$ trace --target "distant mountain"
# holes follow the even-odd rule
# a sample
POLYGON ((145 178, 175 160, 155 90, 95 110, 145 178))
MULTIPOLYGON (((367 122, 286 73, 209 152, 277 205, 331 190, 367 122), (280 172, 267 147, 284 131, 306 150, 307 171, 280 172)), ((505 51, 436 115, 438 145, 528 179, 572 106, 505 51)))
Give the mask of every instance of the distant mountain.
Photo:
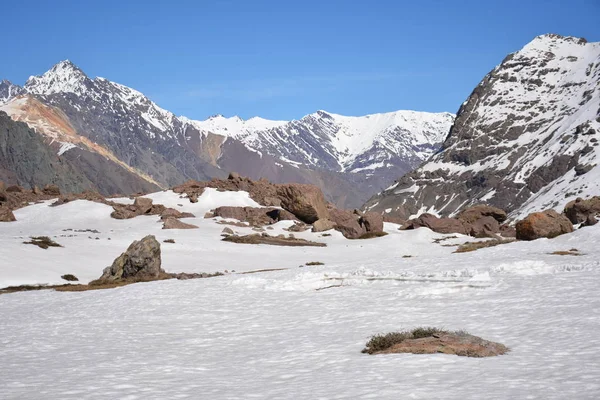
MULTIPOLYGON (((203 122, 177 116, 161 108, 138 91, 102 78, 90 78, 71 61, 62 61, 40 76, 31 76, 22 88, 4 81, 0 87, 0 108, 16 119, 27 123, 57 147, 59 156, 65 157, 77 149, 103 154, 135 175, 154 185, 169 187, 189 179, 203 180, 224 176, 232 170, 255 179, 263 177, 276 182, 291 181, 318 184, 330 199, 340 206, 357 207, 397 176, 413 169, 437 150, 453 122, 453 115, 448 113, 435 114, 404 111, 360 117, 347 117, 320 111, 296 121, 271 121, 256 117, 245 121, 237 117, 214 116, 203 122)), ((100 169, 97 176, 108 174, 100 169)))
POLYGON ((522 49, 508 56, 482 80, 459 110, 454 124, 440 151, 419 168, 401 178, 391 186, 368 201, 365 208, 404 218, 426 211, 448 216, 469 205, 482 202, 497 206, 511 212, 514 219, 531 211, 554 207, 559 209, 575 197, 600 193, 599 143, 600 135, 600 43, 588 43, 583 39, 550 34, 537 37, 522 49))
POLYGON ((23 93, 23 88, 17 85, 12 84, 9 80, 2 80, 0 83, 0 103, 3 103, 14 97, 18 96, 19 94, 23 93))

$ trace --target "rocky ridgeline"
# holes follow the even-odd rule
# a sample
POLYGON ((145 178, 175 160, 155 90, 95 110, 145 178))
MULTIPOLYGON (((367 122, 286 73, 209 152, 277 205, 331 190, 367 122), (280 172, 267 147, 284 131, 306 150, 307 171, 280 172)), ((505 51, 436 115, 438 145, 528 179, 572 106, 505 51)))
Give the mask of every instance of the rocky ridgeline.
POLYGON ((173 189, 175 193, 186 194, 188 199, 193 203, 198 201, 198 197, 203 193, 205 188, 212 188, 222 191, 246 191, 254 201, 268 208, 238 207, 220 207, 214 210, 208 217, 219 216, 225 218, 236 219, 254 226, 268 225, 283 220, 293 220, 312 225, 313 232, 319 232, 331 229, 335 229, 341 232, 346 238, 357 239, 369 234, 383 233, 383 217, 377 213, 364 213, 358 210, 341 210, 326 201, 320 188, 314 185, 293 183, 285 184, 274 184, 264 179, 255 181, 232 172, 226 180, 216 179, 204 182, 190 181, 173 189))

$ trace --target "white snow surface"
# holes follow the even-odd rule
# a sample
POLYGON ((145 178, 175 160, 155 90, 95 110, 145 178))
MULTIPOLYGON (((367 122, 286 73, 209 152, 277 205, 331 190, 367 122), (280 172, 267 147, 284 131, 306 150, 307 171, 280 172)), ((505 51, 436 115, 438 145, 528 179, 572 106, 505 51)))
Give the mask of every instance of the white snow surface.
MULTIPOLYGON (((199 225, 197 230, 162 230, 157 216, 143 216, 128 220, 111 220, 109 206, 79 200, 57 207, 39 203, 16 211, 17 222, 3 223, 0 229, 0 287, 31 283, 61 283, 60 275, 73 272, 83 283, 95 278, 134 240, 153 233, 161 242, 163 268, 175 272, 237 271, 217 278, 143 283, 108 290, 63 293, 48 290, 0 295, 0 398, 89 399, 163 399, 167 398, 246 399, 482 399, 534 398, 547 399, 591 399, 600 398, 600 340, 597 333, 600 322, 600 296, 596 287, 600 277, 600 226, 590 227, 550 240, 516 243, 453 255, 454 248, 441 246, 473 239, 460 236, 435 245, 432 240, 443 236, 425 228, 400 232, 394 224, 384 224, 388 235, 378 239, 351 241, 332 230, 330 238, 306 231, 294 235, 328 243, 326 248, 295 248, 227 243, 220 240, 221 225, 214 220, 202 218, 204 212, 219 205, 256 205, 247 194, 207 190, 194 205, 170 191, 149 195, 156 202, 198 215, 183 221, 199 225), (478 359, 445 355, 366 355, 359 352, 372 334, 429 325, 461 330, 508 345, 512 350, 506 356, 478 359), (21 243, 32 235, 49 235, 65 247, 45 250, 21 243), (575 248, 584 254, 578 257, 549 255, 553 251, 575 248), (286 270, 244 274, 238 272, 282 267, 286 270), (326 265, 298 267, 308 261, 322 261, 326 265), (175 238, 176 244, 162 243, 165 238, 175 238)), ((282 230, 290 221, 277 223, 269 234, 288 233, 282 230)), ((249 228, 232 228, 242 233, 252 232, 249 228)))

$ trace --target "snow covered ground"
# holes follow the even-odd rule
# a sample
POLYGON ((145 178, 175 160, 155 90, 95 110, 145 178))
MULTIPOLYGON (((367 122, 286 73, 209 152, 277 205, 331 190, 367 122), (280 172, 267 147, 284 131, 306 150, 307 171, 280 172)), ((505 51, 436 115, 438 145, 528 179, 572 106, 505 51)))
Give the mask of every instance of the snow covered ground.
MULTIPOLYGON (((201 216, 216 205, 253 205, 247 194, 206 191, 195 205, 169 191, 150 195, 156 202, 193 212, 200 218, 183 220, 201 226, 196 230, 162 230, 157 216, 120 221, 109 218, 111 208, 82 200, 57 207, 39 204, 16 211, 17 222, 0 225, 0 287, 29 283, 61 283, 61 274, 73 273, 84 282, 94 279, 134 240, 153 233, 158 239, 175 238, 176 244, 162 244, 164 269, 175 272, 237 271, 211 279, 142 283, 109 290, 64 293, 51 291, 25 292, 0 296, 0 398, 89 399, 163 399, 170 398, 211 399, 475 399, 488 398, 591 399, 600 398, 600 296, 599 227, 589 227, 555 239, 515 243, 462 254, 452 254, 454 248, 441 245, 466 241, 464 237, 431 243, 442 236, 427 229, 399 232, 396 225, 386 223, 387 237, 350 242, 335 231, 329 238, 308 232, 295 235, 328 243, 326 248, 293 248, 220 242, 221 224, 201 216), (370 335, 425 325, 464 330, 511 347, 509 355, 485 359, 438 355, 365 355, 360 352, 370 335), (21 243, 31 235, 51 235, 65 247, 45 250, 21 243), (578 248, 583 256, 556 256, 549 252, 578 248), (287 270, 244 274, 238 272, 280 267, 287 270), (321 261, 326 265, 298 267, 308 261, 321 261), (74 231, 90 229, 100 233, 74 231)), ((279 234, 290 222, 280 222, 270 234, 279 234)), ((233 228, 250 234, 250 228, 233 228)))

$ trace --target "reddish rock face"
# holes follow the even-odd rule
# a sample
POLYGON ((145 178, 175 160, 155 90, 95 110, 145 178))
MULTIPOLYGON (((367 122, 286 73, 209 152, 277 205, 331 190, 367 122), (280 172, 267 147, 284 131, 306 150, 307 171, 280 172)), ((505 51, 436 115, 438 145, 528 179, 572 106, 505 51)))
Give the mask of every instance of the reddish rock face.
POLYGON ((574 224, 585 223, 585 225, 593 224, 596 222, 595 217, 600 215, 600 196, 595 196, 585 200, 580 198, 570 202, 565 206, 564 213, 569 220, 574 224))
POLYGON ((428 213, 424 213, 417 218, 409 221, 399 229, 406 230, 415 229, 421 227, 426 227, 436 232, 446 234, 452 233, 469 234, 461 221, 451 218, 440 218, 428 213))
POLYGON ((548 210, 541 212, 533 213, 529 215, 524 219, 520 221, 516 225, 516 238, 519 240, 534 240, 540 238, 552 238, 567 233, 573 232, 573 226, 569 219, 553 210, 548 210))

